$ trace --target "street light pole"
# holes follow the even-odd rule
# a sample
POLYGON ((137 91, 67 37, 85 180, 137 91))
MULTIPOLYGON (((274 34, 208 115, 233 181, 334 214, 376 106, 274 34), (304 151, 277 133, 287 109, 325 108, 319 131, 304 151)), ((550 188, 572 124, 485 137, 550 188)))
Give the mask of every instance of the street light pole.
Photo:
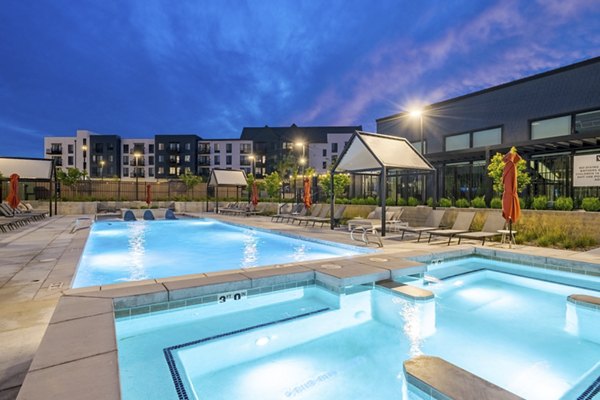
POLYGON ((83 171, 86 172, 87 172, 87 164, 86 160, 87 154, 87 149, 88 149, 87 145, 83 145, 82 147, 83 157, 83 171))
POLYGON ((140 154, 138 153, 134 153, 135 164, 134 171, 136 186, 136 191, 135 189, 136 195, 136 201, 139 201, 138 178, 139 180, 138 171, 138 166, 140 154))
POLYGON ((100 162, 101 179, 102 181, 103 179, 103 170, 105 163, 104 159, 103 161, 102 159, 100 162))

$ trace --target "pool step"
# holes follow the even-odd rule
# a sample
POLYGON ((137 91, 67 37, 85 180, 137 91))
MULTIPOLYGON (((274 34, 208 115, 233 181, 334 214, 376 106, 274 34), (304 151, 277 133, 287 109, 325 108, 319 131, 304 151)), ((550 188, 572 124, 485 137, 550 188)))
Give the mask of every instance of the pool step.
POLYGON ((426 356, 418 356, 408 360, 403 363, 404 370, 408 384, 413 386, 435 399, 487 400, 518 400, 522 398, 504 389, 438 357, 426 356))
POLYGON ((594 308, 592 309, 600 310, 600 297, 592 296, 590 295, 575 294, 568 296, 567 301, 579 305, 589 308, 594 308))
POLYGON ((396 282, 390 279, 386 280, 376 281, 376 286, 388 289, 400 296, 409 300, 418 301, 424 301, 429 300, 435 298, 434 293, 428 290, 405 284, 396 282))

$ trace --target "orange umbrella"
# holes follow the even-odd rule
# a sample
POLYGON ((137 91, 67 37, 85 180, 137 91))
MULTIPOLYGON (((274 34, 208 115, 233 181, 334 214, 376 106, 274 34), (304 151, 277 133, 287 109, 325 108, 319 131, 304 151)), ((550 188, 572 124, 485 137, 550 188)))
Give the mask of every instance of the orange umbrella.
POLYGON ((148 207, 152 201, 152 195, 151 191, 152 187, 149 183, 146 187, 146 197, 145 202, 147 203, 148 207))
POLYGON ((503 172, 502 181, 504 186, 504 190, 502 200, 502 215, 509 225, 510 236, 512 239, 512 223, 517 221, 520 217, 521 213, 517 185, 517 164, 521 159, 516 150, 512 149, 502 158, 505 164, 503 172))
POLYGON ((256 182, 257 181, 253 181, 252 185, 251 202, 255 208, 257 204, 258 204, 259 200, 258 188, 256 182))
POLYGON ((309 178, 305 178, 304 181, 304 194, 303 201, 306 207, 306 208, 310 208, 312 204, 311 191, 311 186, 309 178))
POLYGON ((11 174, 10 179, 9 194, 6 200, 13 209, 16 209, 20 202, 20 200, 18 196, 18 187, 19 175, 15 174, 11 174))

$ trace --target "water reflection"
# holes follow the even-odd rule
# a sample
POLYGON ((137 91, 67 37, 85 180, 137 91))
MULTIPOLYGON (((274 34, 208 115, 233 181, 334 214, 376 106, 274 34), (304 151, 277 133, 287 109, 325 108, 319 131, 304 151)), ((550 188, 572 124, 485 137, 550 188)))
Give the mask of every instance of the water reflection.
POLYGON ((307 245, 303 244, 299 244, 301 245, 294 246, 293 249, 294 250, 292 256, 293 261, 303 261, 306 259, 308 250, 307 245))
POLYGON ((258 243, 259 239, 254 231, 249 231, 244 234, 242 239, 243 243, 243 255, 241 265, 242 268, 256 266, 258 259, 259 254, 258 247, 258 243))
POLYGON ((150 278, 145 267, 144 258, 146 251, 146 232, 148 228, 148 223, 145 221, 140 221, 136 223, 128 224, 129 235, 128 236, 129 262, 129 277, 123 278, 124 281, 136 281, 150 278))

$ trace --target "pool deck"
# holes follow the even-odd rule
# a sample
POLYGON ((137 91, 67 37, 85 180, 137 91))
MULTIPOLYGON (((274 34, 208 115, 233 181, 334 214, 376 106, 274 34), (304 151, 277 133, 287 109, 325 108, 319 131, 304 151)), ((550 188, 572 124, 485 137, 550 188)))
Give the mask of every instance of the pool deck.
MULTIPOLYGON (((0 355, 0 400, 16 398, 30 365, 41 377, 53 369, 41 364, 31 366, 32 361, 60 298, 68 289, 72 297, 78 292, 69 288, 89 230, 83 229, 71 234, 76 219, 83 216, 56 216, 9 233, 0 234, 0 341, 2 348, 0 355)), ((467 241, 458 246, 455 240, 450 247, 442 240, 429 244, 408 239, 403 241, 393 239, 392 233, 383 239, 384 246, 380 252, 348 258, 308 263, 296 267, 276 268, 261 267, 251 270, 239 270, 226 273, 197 274, 191 279, 181 277, 119 285, 107 285, 98 289, 110 298, 160 291, 175 296, 177 292, 185 298, 185 290, 239 279, 248 280, 250 286, 275 279, 284 271, 301 275, 309 270, 320 274, 327 283, 349 284, 388 279, 396 273, 401 274, 418 267, 418 263, 402 259, 406 257, 444 253, 449 251, 471 253, 473 248, 481 248, 476 241, 467 241)), ((355 245, 361 244, 350 240, 349 231, 307 227, 281 223, 272 223, 268 217, 232 217, 198 214, 236 223, 276 230, 285 233, 355 245)), ((577 261, 596 264, 595 274, 600 270, 600 251, 578 252, 516 245, 509 251, 525 256, 549 257, 568 262, 577 261)), ((102 319, 112 318, 112 305, 96 293, 95 297, 85 298, 85 294, 78 295, 77 302, 88 301, 88 308, 97 307, 93 315, 86 312, 86 319, 92 318, 102 326, 102 319)), ((59 359, 67 357, 61 368, 68 370, 68 356, 66 336, 52 334, 48 339, 54 344, 56 354, 50 354, 49 357, 59 359)), ((112 362, 112 343, 99 343, 99 348, 94 356, 81 359, 82 364, 98 362, 104 364, 112 362)), ((76 325, 79 317, 75 306, 72 315, 55 315, 52 324, 56 334, 64 324, 76 325)), ((487 243, 484 248, 508 251, 508 246, 495 243, 487 243)), ((70 301, 67 295, 62 302, 70 301)), ((37 398, 33 390, 31 398, 37 398)), ((76 391, 76 384, 71 388, 76 391)))

